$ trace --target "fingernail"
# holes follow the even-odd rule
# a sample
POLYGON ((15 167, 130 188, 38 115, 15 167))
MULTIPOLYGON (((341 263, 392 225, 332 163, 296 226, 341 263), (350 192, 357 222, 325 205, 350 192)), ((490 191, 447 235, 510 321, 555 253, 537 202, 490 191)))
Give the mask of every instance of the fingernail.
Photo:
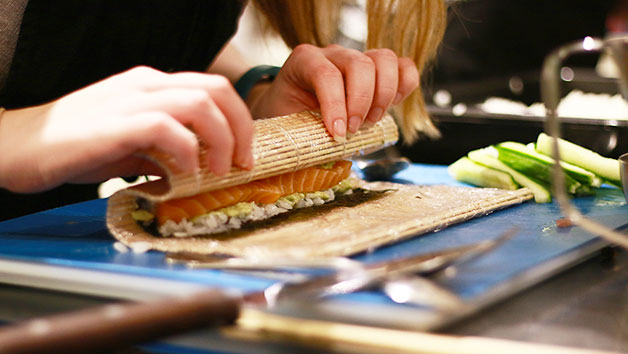
POLYGON ((250 155, 247 155, 246 166, 246 168, 250 170, 254 168, 255 162, 254 158, 252 154, 248 154, 250 155))
POLYGON ((226 174, 230 171, 231 167, 232 166, 225 165, 221 165, 223 166, 215 166, 212 168, 211 169, 214 174, 218 176, 222 176, 226 174))
POLYGON ((362 121, 360 117, 356 116, 352 116, 349 120, 349 132, 354 133, 360 128, 360 125, 362 121))
POLYGON ((245 169, 249 170, 253 168, 254 163, 254 159, 251 153, 248 153, 247 155, 235 157, 234 164, 243 169, 245 169))
POLYGON ((394 106, 395 105, 401 102, 403 97, 400 93, 397 93, 393 101, 394 106))
POLYGON ((333 122, 334 135, 334 140, 338 142, 345 142, 346 140, 346 125, 343 119, 338 119, 333 122))
POLYGON ((247 160, 247 158, 245 157, 237 156, 234 161, 234 164, 241 168, 246 168, 247 160))
POLYGON ((368 120, 367 120, 362 124, 362 128, 365 129, 371 128, 371 127, 375 125, 375 122, 372 122, 368 120))
POLYGON ((366 119, 366 121, 372 122, 376 122, 380 120, 383 112, 383 109, 379 107, 374 107, 369 113, 366 119))
POLYGON ((188 163, 183 165, 179 165, 179 167, 183 169, 183 171, 197 173, 200 168, 196 159, 195 159, 193 160, 192 160, 188 163))

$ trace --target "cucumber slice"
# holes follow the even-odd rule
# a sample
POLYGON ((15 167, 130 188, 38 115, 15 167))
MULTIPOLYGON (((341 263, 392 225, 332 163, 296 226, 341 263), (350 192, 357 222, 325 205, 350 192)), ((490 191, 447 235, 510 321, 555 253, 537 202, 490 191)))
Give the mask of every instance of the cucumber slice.
POLYGON ((575 194, 577 196, 584 196, 593 195, 595 194, 595 190, 590 186, 585 185, 581 185, 576 191, 575 194))
POLYGON ((468 156, 470 160, 479 164, 510 174, 515 181, 521 185, 530 189, 534 195, 535 201, 538 203, 546 203, 551 202, 551 195, 548 186, 542 184, 542 183, 524 175, 508 166, 497 159, 498 153, 496 149, 491 147, 480 149, 469 152, 468 156))
POLYGON ((482 187, 499 188, 509 190, 514 190, 518 189, 518 185, 509 174, 504 172, 481 165, 473 162, 466 157, 462 157, 448 167, 449 174, 454 178, 459 181, 482 187))
MULTIPOLYGON (((552 174, 552 168, 554 160, 541 155, 537 153, 533 154, 529 153, 523 144, 514 142, 503 142, 494 147, 498 150, 498 159, 514 169, 528 176, 532 176, 548 184, 551 184, 552 174)), ((569 175, 565 175, 565 183, 567 190, 570 194, 575 194, 581 184, 569 175)))
MULTIPOLYGON (((565 140, 559 138, 559 145, 561 160, 565 161, 591 171, 604 179, 608 180, 614 184, 621 185, 620 178, 620 169, 618 160, 604 157, 595 152, 565 140)), ((537 151, 551 156, 552 152, 552 138, 545 133, 541 133, 538 137, 536 147, 537 151)))
MULTIPOLYGON (((569 175, 584 185, 588 185, 592 187, 600 187, 604 181, 602 179, 592 172, 578 166, 568 163, 564 161, 561 161, 561 165, 565 173, 569 175)), ((540 153, 536 149, 534 143, 530 143, 525 146, 527 152, 542 159, 543 158, 552 163, 554 162, 554 159, 550 156, 540 153)))
POLYGON ((608 180, 604 180, 603 182, 613 186, 620 189, 623 189, 623 187, 620 182, 608 180))

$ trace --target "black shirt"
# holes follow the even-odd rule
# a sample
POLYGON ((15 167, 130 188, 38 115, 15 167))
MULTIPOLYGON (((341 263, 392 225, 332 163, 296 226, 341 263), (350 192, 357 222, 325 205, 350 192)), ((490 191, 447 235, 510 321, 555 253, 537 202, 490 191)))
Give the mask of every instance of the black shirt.
MULTIPOLYGON (((4 90, 0 95, 0 105, 9 109, 42 104, 107 77, 139 65, 146 65, 166 72, 189 71, 205 71, 213 58, 235 32, 244 1, 236 0, 50 0, 30 0, 24 14, 16 49, 4 90)), ((96 185, 65 185, 47 192, 34 194, 15 194, 0 188, 0 220, 6 219, 66 204, 97 198, 96 185)))

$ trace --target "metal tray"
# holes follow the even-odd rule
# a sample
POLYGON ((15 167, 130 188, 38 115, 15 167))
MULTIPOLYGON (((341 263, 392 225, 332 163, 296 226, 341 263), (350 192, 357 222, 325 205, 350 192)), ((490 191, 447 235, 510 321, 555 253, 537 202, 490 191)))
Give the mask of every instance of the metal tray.
MULTIPOLYGON (((540 101, 539 83, 540 72, 532 70, 507 76, 475 81, 465 81, 443 84, 435 83, 425 90, 429 113, 442 134, 442 138, 437 140, 423 139, 412 145, 398 144, 399 152, 415 162, 439 164, 450 164, 471 150, 508 140, 526 143, 535 141, 539 133, 543 131, 545 117, 487 113, 475 106, 489 97, 501 97, 529 104, 540 101), (433 103, 432 96, 439 90, 445 90, 451 95, 451 107, 439 107, 433 103), (467 106, 467 110, 461 115, 455 115, 452 111, 452 107, 460 102, 467 106)), ((628 121, 561 117, 562 136, 570 141, 589 148, 605 156, 615 158, 628 151, 628 121)), ((569 80, 562 82, 562 91, 564 95, 575 89, 586 92, 615 94, 619 92, 615 79, 603 78, 598 75, 593 68, 570 68, 572 75, 569 80)))
MULTIPOLYGON (((479 108, 469 107, 465 113, 459 116, 454 115, 451 108, 443 108, 429 105, 428 109, 434 122, 443 135, 441 139, 423 139, 409 146, 402 143, 396 145, 401 154, 416 162, 439 164, 449 164, 474 149, 505 141, 516 141, 524 143, 535 142, 538 134, 544 131, 543 125, 546 117, 486 113, 479 108)), ((615 158, 628 151, 628 121, 616 120, 576 118, 561 117, 562 136, 566 139, 595 151, 605 156, 615 158)))

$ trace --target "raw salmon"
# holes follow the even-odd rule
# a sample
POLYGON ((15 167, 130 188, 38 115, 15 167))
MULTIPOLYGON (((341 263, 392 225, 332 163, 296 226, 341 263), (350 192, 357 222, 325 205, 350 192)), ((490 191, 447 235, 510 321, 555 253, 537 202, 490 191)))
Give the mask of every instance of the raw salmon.
POLYGON ((260 204, 267 204, 276 202, 280 197, 296 193, 307 193, 329 189, 348 177, 351 169, 351 161, 340 160, 334 163, 331 168, 323 168, 319 166, 310 167, 300 170, 247 183, 242 185, 229 187, 224 189, 206 192, 194 196, 175 199, 160 203, 156 207, 156 216, 159 227, 169 219, 177 223, 184 219, 189 220, 197 216, 242 202, 254 202, 260 204))

